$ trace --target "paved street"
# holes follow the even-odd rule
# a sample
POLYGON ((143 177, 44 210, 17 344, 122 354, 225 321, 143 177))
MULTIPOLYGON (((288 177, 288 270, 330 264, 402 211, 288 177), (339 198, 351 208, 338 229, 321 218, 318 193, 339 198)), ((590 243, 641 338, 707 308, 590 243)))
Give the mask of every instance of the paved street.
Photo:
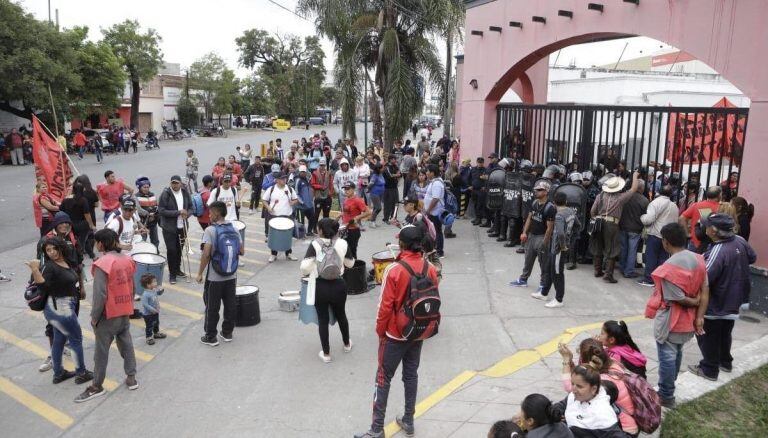
MULTIPOLYGON (((48 353, 42 315, 28 311, 21 297, 26 271, 21 262, 31 256, 33 235, 17 239, 22 245, 6 243, 0 259, 3 272, 16 272, 13 282, 0 284, 0 422, 4 436, 163 436, 347 437, 369 426, 377 343, 373 328, 379 289, 349 298, 347 304, 354 350, 343 354, 337 326, 330 327, 332 363, 326 365, 316 358, 320 347, 316 327, 298 323, 296 313, 280 312, 277 299, 280 292, 299 288, 298 262, 280 261, 268 266, 262 219, 244 214, 247 230, 245 265, 238 276, 239 284, 259 286, 262 323, 254 327, 235 329, 234 342, 211 348, 201 344, 203 304, 199 285, 180 282, 161 297, 161 328, 171 336, 150 347, 144 343, 143 322, 134 322, 132 332, 137 352, 139 391, 126 390, 121 360, 115 349, 110 356, 106 396, 77 406, 71 401, 83 388, 70 381, 53 386, 51 372, 39 373, 36 368, 48 353)), ((483 437, 494 420, 512 417, 525 394, 539 391, 557 400, 565 396, 560 385, 560 360, 552 348, 567 328, 578 328, 565 338, 574 338, 572 346, 583 337, 600 331, 592 323, 641 315, 650 290, 623 278, 616 286, 595 281, 587 265, 566 273, 566 307, 550 310, 528 296, 535 288, 514 289, 506 285, 521 272, 523 257, 484 236, 486 231, 461 220, 453 227, 459 238, 447 240, 441 294, 443 301, 443 322, 439 335, 425 343, 421 364, 416 428, 418 437, 483 437)), ((152 178, 158 191, 172 173, 181 173, 185 144, 165 142, 161 151, 139 152, 140 170, 134 156, 111 158, 106 165, 84 164, 91 174, 110 168, 131 183, 140 172, 152 178)), ((227 139, 197 139, 193 144, 205 169, 217 156, 227 154, 235 144, 258 141, 236 134, 227 139)), ((651 322, 636 318, 629 324, 632 335, 650 359, 649 378, 655 384, 656 376, 651 322)), ((370 255, 384 249, 384 242, 393 241, 395 228, 387 226, 363 232, 359 253, 370 264, 370 255)), ((763 319, 760 324, 736 323, 734 348, 767 334, 768 326, 763 319)), ((402 410, 402 385, 398 372, 393 381, 387 424, 402 410)), ((25 225, 8 228, 10 209, 2 208, 4 237, 22 233, 17 228, 31 228, 31 213, 23 218, 25 225)), ((86 363, 93 367, 93 339, 85 331, 86 363)), ((686 365, 701 357, 692 342, 684 354, 686 365)), ((294 252, 302 256, 307 244, 294 241, 294 252)), ((87 302, 81 312, 81 324, 87 328, 87 302)), ((13 201, 27 206, 30 189, 23 189, 24 199, 13 201)), ((196 224, 190 228, 193 237, 202 235, 196 224)), ((199 252, 190 257, 195 271, 199 252)), ((539 278, 537 267, 531 279, 539 278)))

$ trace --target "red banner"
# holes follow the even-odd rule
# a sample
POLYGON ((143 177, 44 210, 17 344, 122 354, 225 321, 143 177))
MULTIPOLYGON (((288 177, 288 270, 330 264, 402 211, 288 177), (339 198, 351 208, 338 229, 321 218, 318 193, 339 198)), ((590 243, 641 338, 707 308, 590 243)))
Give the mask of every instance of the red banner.
MULTIPOLYGON (((671 161, 673 170, 678 172, 683 164, 696 163, 712 163, 721 161, 733 163, 736 167, 740 167, 743 154, 743 145, 746 121, 746 117, 734 114, 711 114, 671 113, 668 126, 666 158, 671 161)), ((712 107, 736 107, 724 97, 712 107)))
POLYGON ((69 158, 56 141, 49 136, 36 116, 33 115, 32 120, 33 149, 32 152, 35 166, 36 178, 39 182, 41 180, 46 182, 49 195, 56 201, 60 202, 70 193, 72 173, 69 164, 69 158))

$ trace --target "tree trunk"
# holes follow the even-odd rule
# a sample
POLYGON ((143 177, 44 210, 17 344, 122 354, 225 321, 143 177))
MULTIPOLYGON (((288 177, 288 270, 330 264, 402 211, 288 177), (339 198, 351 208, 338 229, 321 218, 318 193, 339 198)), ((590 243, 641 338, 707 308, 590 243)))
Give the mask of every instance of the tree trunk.
POLYGON ((366 78, 369 82, 369 96, 367 96, 369 103, 369 115, 373 124, 372 133, 373 140, 383 140, 383 124, 381 107, 378 100, 375 85, 371 78, 366 78))
POLYGON ((451 94, 452 76, 452 31, 449 29, 446 41, 446 46, 447 50, 444 92, 443 99, 443 118, 442 122, 443 126, 443 132, 451 138, 451 125, 450 121, 451 113, 451 100, 452 92, 451 94))
POLYGON ((140 83, 138 80, 131 80, 131 85, 132 89, 131 100, 130 127, 134 129, 138 129, 139 121, 139 114, 140 92, 141 92, 140 83))

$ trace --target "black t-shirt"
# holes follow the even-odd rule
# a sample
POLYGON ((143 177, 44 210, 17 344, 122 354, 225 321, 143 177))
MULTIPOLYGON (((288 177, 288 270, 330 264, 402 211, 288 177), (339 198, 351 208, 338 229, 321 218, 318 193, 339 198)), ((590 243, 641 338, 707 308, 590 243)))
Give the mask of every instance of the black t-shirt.
POLYGON ((94 225, 96 222, 95 207, 99 200, 97 193, 93 190, 85 189, 83 195, 88 200, 90 212, 94 225))
POLYGON ((547 222, 555 220, 557 209, 551 202, 547 201, 543 204, 536 200, 531 203, 531 223, 529 229, 529 234, 534 235, 541 235, 545 234, 547 227, 547 222))
POLYGON ((73 223, 80 223, 86 221, 85 217, 86 213, 90 215, 90 204, 85 196, 70 198, 65 199, 62 203, 60 209, 68 214, 73 223))
POLYGON ((60 266, 54 262, 49 260, 45 264, 42 269, 42 274, 45 281, 41 286, 49 296, 56 297, 79 297, 79 291, 77 285, 79 277, 74 269, 66 268, 60 266))

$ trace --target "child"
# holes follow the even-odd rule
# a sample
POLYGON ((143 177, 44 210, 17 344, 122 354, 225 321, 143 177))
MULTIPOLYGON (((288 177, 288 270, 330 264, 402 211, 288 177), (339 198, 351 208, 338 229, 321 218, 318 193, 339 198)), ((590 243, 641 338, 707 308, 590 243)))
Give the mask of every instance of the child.
POLYGON ((162 289, 158 289, 158 283, 156 277, 150 273, 144 273, 140 280, 143 290, 141 298, 141 312, 145 322, 145 326, 146 343, 149 345, 154 345, 156 339, 165 339, 167 335, 159 331, 159 302, 158 295, 162 294, 162 289))
POLYGON ((626 323, 623 321, 608 320, 603 325, 598 339, 602 344, 610 358, 620 361, 625 368, 646 379, 646 357, 642 354, 630 335, 626 323))
POLYGON ((488 433, 487 438, 515 438, 523 436, 521 428, 512 420, 501 420, 494 423, 488 433))
POLYGON ((555 288, 555 298, 546 303, 544 307, 553 308, 562 307, 564 295, 564 266, 566 257, 562 256, 571 248, 568 248, 574 230, 578 229, 577 219, 574 210, 566 206, 567 198, 564 192, 559 192, 554 195, 554 202, 557 209, 549 251, 550 255, 548 259, 549 276, 545 276, 545 282, 542 286, 542 291, 531 294, 534 299, 546 300, 553 283, 555 288))

